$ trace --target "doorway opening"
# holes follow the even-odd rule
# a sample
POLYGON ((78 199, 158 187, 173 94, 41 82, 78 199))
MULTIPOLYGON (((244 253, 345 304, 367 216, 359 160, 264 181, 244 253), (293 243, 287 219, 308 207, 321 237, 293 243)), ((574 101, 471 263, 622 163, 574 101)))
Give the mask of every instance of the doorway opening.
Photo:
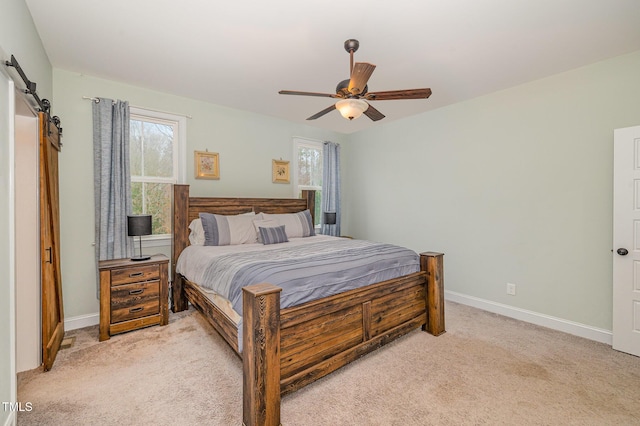
POLYGON ((16 90, 15 101, 15 234, 16 278, 16 371, 20 372, 36 368, 42 364, 41 307, 40 250, 39 197, 39 141, 37 112, 29 103, 22 92, 16 90))

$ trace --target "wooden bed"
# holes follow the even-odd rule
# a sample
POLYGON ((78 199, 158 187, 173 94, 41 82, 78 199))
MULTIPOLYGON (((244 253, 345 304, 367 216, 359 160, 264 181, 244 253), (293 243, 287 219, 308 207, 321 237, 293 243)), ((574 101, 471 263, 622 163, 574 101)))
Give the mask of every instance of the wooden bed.
POLYGON ((189 185, 174 185, 172 264, 173 277, 172 290, 174 313, 186 309, 189 301, 198 309, 243 360, 243 425, 280 425, 280 396, 294 391, 332 372, 354 360, 419 327, 435 336, 445 332, 444 313, 443 254, 430 252, 420 254, 421 271, 289 308, 280 309, 280 288, 268 283, 258 283, 243 288, 243 349, 240 355, 237 340, 238 336, 235 323, 209 300, 197 286, 174 271, 179 254, 189 245, 189 224, 201 212, 229 215, 251 212, 278 213, 294 213, 308 209, 314 213, 315 193, 304 190, 302 199, 234 198, 215 198, 189 197, 189 185))

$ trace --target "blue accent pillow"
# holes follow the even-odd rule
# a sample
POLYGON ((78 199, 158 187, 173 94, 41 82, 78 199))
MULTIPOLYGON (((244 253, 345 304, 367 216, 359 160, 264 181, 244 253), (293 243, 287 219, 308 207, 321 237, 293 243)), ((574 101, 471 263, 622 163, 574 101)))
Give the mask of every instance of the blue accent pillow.
POLYGON ((259 227, 260 238, 264 245, 283 243, 289 241, 286 234, 284 224, 276 227, 259 227))

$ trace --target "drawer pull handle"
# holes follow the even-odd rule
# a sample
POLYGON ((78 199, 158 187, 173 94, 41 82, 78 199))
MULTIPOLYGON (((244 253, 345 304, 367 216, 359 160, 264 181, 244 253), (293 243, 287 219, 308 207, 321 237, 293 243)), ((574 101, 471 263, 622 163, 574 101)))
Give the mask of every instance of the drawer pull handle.
POLYGON ((145 273, 141 272, 135 272, 137 273, 133 273, 129 274, 129 276, 130 278, 142 276, 145 273))
POLYGON ((143 293, 144 291, 144 289, 139 289, 135 290, 131 290, 129 291, 129 295, 138 295, 143 293))
POLYGON ((135 308, 131 308, 129 312, 131 313, 135 313, 139 312, 143 310, 143 307, 139 307, 135 308))

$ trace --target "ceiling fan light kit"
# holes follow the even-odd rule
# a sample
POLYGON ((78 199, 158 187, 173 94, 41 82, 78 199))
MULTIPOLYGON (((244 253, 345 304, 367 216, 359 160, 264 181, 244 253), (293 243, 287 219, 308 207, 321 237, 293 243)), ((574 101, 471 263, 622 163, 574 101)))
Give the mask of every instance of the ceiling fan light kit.
POLYGON ((366 101, 398 100, 407 99, 426 99, 432 94, 431 89, 427 88, 421 89, 397 90, 372 93, 368 92, 367 82, 377 66, 369 63, 353 63, 353 54, 358 50, 359 42, 353 38, 344 42, 344 48, 350 55, 350 79, 341 81, 337 86, 335 94, 281 90, 278 94, 337 98, 341 99, 334 104, 311 116, 306 120, 314 120, 336 109, 340 112, 343 117, 350 120, 359 118, 363 113, 374 122, 386 117, 366 101))
POLYGON ((344 99, 337 102, 335 106, 343 117, 350 120, 357 119, 369 108, 369 104, 362 100, 358 99, 344 99))

